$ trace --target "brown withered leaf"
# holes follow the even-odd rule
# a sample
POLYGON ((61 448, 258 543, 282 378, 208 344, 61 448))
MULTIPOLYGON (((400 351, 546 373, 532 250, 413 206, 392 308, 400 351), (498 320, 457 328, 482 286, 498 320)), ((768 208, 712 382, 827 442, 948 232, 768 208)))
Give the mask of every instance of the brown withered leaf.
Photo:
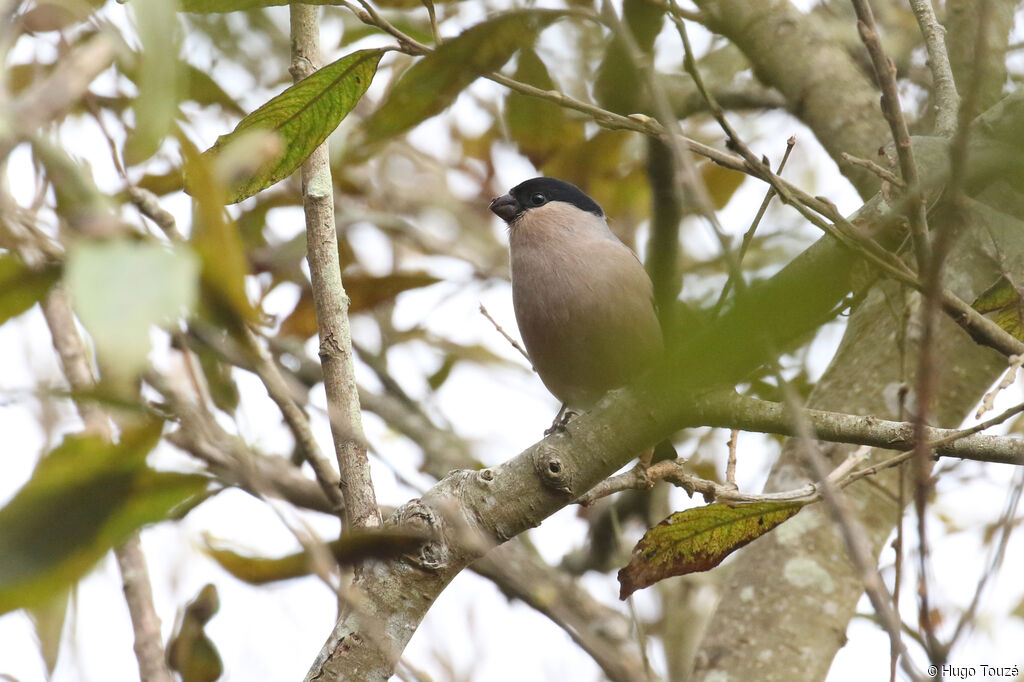
MULTIPOLYGON (((366 311, 394 298, 402 292, 432 285, 441 280, 421 270, 411 272, 397 272, 381 277, 376 277, 362 272, 343 275, 343 283, 350 300, 349 314, 353 314, 366 311)), ((317 333, 317 324, 314 304, 311 289, 307 286, 303 290, 299 300, 292 312, 282 323, 280 333, 285 336, 294 336, 307 339, 317 333)))

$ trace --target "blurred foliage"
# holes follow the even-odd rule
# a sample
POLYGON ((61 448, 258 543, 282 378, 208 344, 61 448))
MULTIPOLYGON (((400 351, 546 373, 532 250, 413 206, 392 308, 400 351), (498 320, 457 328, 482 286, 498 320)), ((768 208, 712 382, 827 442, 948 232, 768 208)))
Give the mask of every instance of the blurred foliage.
POLYGON ((158 441, 164 424, 155 420, 124 431, 115 445, 93 435, 67 435, 62 444, 42 458, 29 481, 0 512, 0 614, 21 607, 41 605, 57 597, 89 570, 100 557, 143 525, 162 520, 177 506, 204 490, 209 482, 205 476, 154 471, 146 466, 145 457, 158 441))
POLYGON ((197 297, 198 267, 194 254, 185 248, 172 249, 156 244, 118 240, 81 242, 69 253, 65 279, 77 315, 92 337, 100 363, 106 377, 115 384, 130 383, 145 368, 150 346, 150 327, 172 322, 194 308, 197 297))
POLYGON ((205 627, 221 607, 217 589, 214 584, 206 584, 199 593, 186 607, 180 622, 167 647, 167 659, 171 669, 179 673, 183 682, 213 682, 222 676, 224 669, 223 662, 215 645, 205 631, 205 627))
MULTIPOLYGON (((173 411, 165 396, 153 399, 153 372, 193 387, 222 423, 244 423, 242 379, 252 364, 237 342, 246 325, 265 337, 301 406, 320 378, 315 346, 317 323, 306 264, 297 169, 316 145, 329 142, 339 253, 349 305, 361 337, 356 352, 375 380, 362 387, 407 409, 400 419, 380 408, 387 425, 416 442, 428 458, 441 433, 457 439, 462 426, 448 424, 439 399, 467 365, 492 373, 510 366, 525 368, 472 306, 458 329, 434 313, 456 295, 484 295, 508 280, 505 234, 486 208, 490 198, 535 172, 577 183, 602 205, 615 233, 634 248, 649 238, 653 181, 646 142, 633 133, 602 128, 578 110, 501 87, 481 77, 497 71, 542 91, 556 91, 622 114, 653 114, 649 91, 625 41, 595 20, 592 4, 570 0, 558 9, 514 9, 505 3, 432 2, 437 25, 421 0, 374 1, 383 20, 419 44, 405 43, 333 2, 321 2, 326 66, 296 85, 289 74, 290 41, 284 0, 131 0, 41 0, 17 3, 3 31, 5 100, 14 101, 52 82, 79 49, 105 37, 117 37, 115 54, 80 96, 13 142, 9 163, 23 186, 16 201, 0 188, 0 325, 28 311, 59 285, 69 289, 100 373, 95 392, 43 392, 55 402, 96 397, 114 414, 173 411), (180 371, 152 361, 151 342, 166 331, 173 354, 190 350, 180 371), (177 222, 168 226, 133 204, 131 189, 151 191, 177 222), (408 350, 409 364, 388 357, 395 349, 408 350)), ((202 499, 208 478, 151 470, 144 460, 161 435, 160 425, 123 425, 115 444, 75 434, 42 458, 32 478, 0 512, 0 611, 30 605, 47 667, 55 664, 69 591, 107 549, 138 527, 185 513, 202 499)), ((646 535, 622 579, 624 593, 670 575, 705 569, 798 511, 799 505, 711 507, 674 515, 646 535)), ((679 116, 685 135, 722 146, 691 79, 675 66, 682 58, 663 2, 624 0, 623 19, 679 116)), ((590 526, 590 542, 563 562, 570 572, 610 569, 622 556, 621 522, 647 525, 672 511, 666 496, 631 490, 605 507, 580 513, 590 526)), ((710 33, 697 61, 710 88, 720 89, 730 120, 742 125, 745 112, 787 106, 734 45, 710 33)), ((711 307, 731 266, 684 202, 677 266, 684 275, 683 299, 695 308, 711 307)), ((793 214, 773 206, 741 263, 751 283, 775 274, 814 239, 793 214)), ((189 605, 169 653, 185 679, 217 679, 223 666, 203 627, 217 609, 207 588, 189 605)), ((902 85, 911 93, 931 87, 912 13, 901 3, 873 3, 902 85)), ((740 174, 701 160, 699 174, 734 238, 746 230, 764 192, 740 174)), ((213 547, 208 552, 227 571, 254 584, 307 574, 311 559, 305 552, 273 560, 213 547)), ((785 391, 763 371, 743 376, 745 393, 777 401, 815 388, 804 353, 787 356, 785 391)), ((846 2, 826 1, 810 10, 826 35, 845 46, 867 75, 869 68, 846 2)), ((1022 339, 1021 294, 1006 275, 975 301, 976 308, 1022 339)), ((328 547, 340 563, 404 553, 420 538, 343 536, 328 547)), ((719 481, 722 448, 709 430, 678 435, 677 444, 696 451, 688 468, 705 479, 719 481)), ((791 310, 751 304, 751 317, 802 316, 821 292, 790 281, 791 310)), ((785 147, 777 121, 746 126, 746 140, 759 154, 785 147)), ((819 170, 794 160, 794 177, 812 187, 819 170)), ((921 99, 911 126, 927 130, 932 108, 921 99)), ((709 316, 698 310, 686 331, 702 330, 709 316)), ((845 287, 846 272, 836 269, 834 288, 845 287)), ((739 332, 730 344, 756 346, 739 332)), ((487 452, 486 464, 513 451, 487 452)), ((810 332, 785 345, 807 344, 810 332)))

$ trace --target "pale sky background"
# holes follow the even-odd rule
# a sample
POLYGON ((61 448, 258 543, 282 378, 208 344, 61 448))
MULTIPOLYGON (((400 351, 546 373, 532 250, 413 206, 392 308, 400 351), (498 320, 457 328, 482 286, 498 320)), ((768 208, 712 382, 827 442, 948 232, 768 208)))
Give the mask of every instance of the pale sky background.
MULTIPOLYGON (((225 680, 301 680, 334 623, 336 599, 315 577, 252 588, 227 574, 199 550, 206 535, 269 557, 297 550, 299 545, 273 508, 233 489, 203 504, 180 524, 164 524, 144 530, 143 539, 165 640, 170 634, 176 612, 208 582, 217 583, 222 608, 207 628, 225 663, 225 680)), ((473 441, 475 455, 490 465, 506 460, 538 440, 559 405, 476 309, 482 301, 507 331, 515 331, 509 285, 474 281, 465 263, 436 258, 405 262, 443 277, 444 283, 400 295, 394 317, 396 328, 420 324, 463 343, 480 343, 519 363, 519 369, 472 368, 460 363, 428 405, 429 411, 455 424, 459 433, 473 441)), ((465 570, 438 599, 404 653, 404 658, 437 678, 495 682, 530 680, 586 681, 602 679, 599 669, 557 626, 519 602, 510 603, 491 583, 465 570)), ((39 455, 81 424, 69 406, 62 405, 55 440, 44 442, 37 391, 42 383, 63 383, 39 307, 0 327, 0 429, 5 445, 0 461, 0 505, 10 499, 30 475, 39 455)), ((933 541, 933 602, 950 614, 968 603, 987 559, 978 530, 999 517, 1014 471, 1013 467, 964 462, 953 476, 940 477, 932 527, 938 533, 940 517, 953 518, 961 531, 933 541)), ((115 561, 109 554, 81 584, 66 629, 55 682, 138 679, 130 626, 115 561)), ((953 666, 1010 666, 1023 662, 1024 621, 1006 617, 1024 598, 1024 542, 1013 536, 1004 566, 983 599, 978 629, 952 655, 953 666)), ((743 118, 744 134, 775 161, 790 133, 799 138, 786 175, 811 193, 826 195, 847 213, 861 202, 806 130, 782 113, 743 118)), ((375 415, 365 414, 363 423, 371 443, 388 460, 372 459, 377 498, 384 505, 398 505, 419 494, 394 475, 427 487, 431 482, 417 472, 418 449, 391 432, 375 415)), ((888 637, 868 619, 857 618, 847 630, 849 641, 834 661, 829 682, 888 678, 888 637)), ((259 381, 236 371, 243 400, 233 427, 257 448, 277 454, 289 452, 292 441, 259 381)), ((0 616, 0 674, 25 682, 47 679, 28 616, 18 612, 0 616)), ((101 190, 119 187, 108 154, 92 123, 81 121, 64 125, 62 142, 91 163, 101 190)), ((583 541, 586 526, 569 506, 530 534, 546 558, 554 562, 583 541)), ((766 436, 742 434, 737 481, 743 490, 759 490, 778 446, 766 436)), ((392 372, 415 399, 427 394, 421 378, 439 363, 435 352, 410 345, 389 355, 392 372)), ((721 221, 734 236, 743 233, 761 200, 764 188, 747 181, 721 215, 721 221)), ((809 359, 815 379, 829 360, 844 328, 842 319, 825 327, 812 344, 809 359)), ((357 228, 351 239, 367 269, 388 267, 378 232, 357 228)), ((499 193, 537 172, 510 148, 500 150, 499 193)), ((4 177, 16 199, 32 196, 25 148, 15 151, 4 177)), ((775 205, 764 222, 808 242, 818 235, 792 212, 775 205)), ((268 219, 274 235, 284 242, 302 228, 301 209, 275 209, 268 219)), ((582 580, 597 599, 623 609, 614 575, 587 574, 582 580)), ((449 156, 443 126, 435 119, 412 132, 414 142, 449 156)), ((337 532, 337 520, 322 515, 295 513, 282 507, 284 517, 306 523, 328 538, 337 532)), ((248 92, 243 104, 251 111, 273 93, 254 91, 246 73, 225 84, 230 92, 248 92)), ((450 112, 468 129, 485 124, 476 105, 463 95, 450 112)), ((225 117, 205 115, 199 141, 204 148, 234 124, 225 117)), ((698 224, 687 228, 688 247, 711 257, 718 246, 698 224)), ((158 467, 194 469, 191 460, 165 446, 150 458, 158 467)), ((266 303, 271 314, 288 313, 298 294, 297 288, 282 287, 266 303)), ((906 620, 917 622, 911 571, 906 574, 901 607, 906 620)), ((161 203, 187 228, 190 200, 181 194, 161 203)), ((659 66, 668 67, 682 59, 676 41, 659 39, 659 66)), ((458 21, 441 25, 446 36, 483 17, 462 4, 458 21)), ((372 347, 377 344, 374 327, 357 317, 352 322, 355 338, 372 347)), ((153 363, 168 366, 166 335, 154 331, 153 363)), ((322 412, 311 412, 316 434, 329 451, 329 430, 322 412)), ((1019 384, 1001 394, 996 411, 1022 400, 1019 384)), ((726 431, 714 435, 714 456, 724 468, 726 431)), ((643 590, 634 597, 641 614, 658 606, 643 590)), ((205 46, 196 40, 186 46, 195 63, 203 63, 205 46)), ((108 5, 103 12, 123 26, 125 6, 108 5)), ((481 94, 500 92, 499 86, 480 80, 472 88, 481 94)), ((882 556, 883 575, 891 580, 892 550, 882 556)), ((697 503, 673 491, 677 510, 697 503)), ((357 366, 358 377, 373 386, 371 372, 357 366)), ((708 37, 692 28, 698 51, 708 37)), ((663 672, 658 646, 651 647, 654 663, 663 672)), ((322 389, 313 393, 313 405, 324 407, 322 389)), ((503 236, 505 227, 495 217, 492 229, 503 236)), ((30 48, 37 49, 48 40, 37 36, 30 48)), ((336 44, 336 37, 324 36, 324 47, 336 44)), ((379 97, 379 82, 367 96, 379 97)), ((864 598, 859 611, 872 613, 864 598)), ((274 10, 286 22, 287 10, 274 10)))

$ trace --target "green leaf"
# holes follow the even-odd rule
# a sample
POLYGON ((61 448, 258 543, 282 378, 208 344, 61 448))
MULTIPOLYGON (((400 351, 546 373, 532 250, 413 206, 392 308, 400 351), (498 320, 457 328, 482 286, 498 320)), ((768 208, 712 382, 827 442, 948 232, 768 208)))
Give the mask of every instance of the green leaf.
POLYGON ((112 444, 97 436, 72 435, 40 461, 30 480, 0 512, 0 613, 41 604, 55 597, 79 579, 112 547, 124 541, 130 534, 144 525, 161 520, 175 507, 205 488, 208 480, 203 476, 160 472, 147 468, 144 459, 160 438, 162 422, 151 420, 140 426, 123 430, 118 444, 112 444))
POLYGON ((771 530, 800 511, 806 502, 761 502, 732 507, 719 503, 675 513, 645 533, 634 549, 630 563, 619 571, 620 599, 624 599, 637 590, 669 577, 708 570, 716 566, 729 554, 771 530))
POLYGON ((169 249, 157 244, 123 241, 92 242, 79 243, 69 254, 66 275, 66 282, 79 318, 92 337, 104 374, 117 382, 133 379, 145 366, 150 346, 149 332, 152 325, 160 324, 176 318, 192 308, 197 298, 198 264, 193 254, 185 248, 169 249))
POLYGON ((139 92, 134 102, 135 126, 127 138, 124 149, 125 162, 131 165, 138 164, 155 154, 163 140, 171 131, 184 83, 182 64, 179 56, 181 32, 176 13, 176 3, 171 0, 156 2, 149 0, 137 0, 132 3, 141 44, 135 81, 139 92))
POLYGON ((565 15, 563 11, 543 10, 518 10, 502 14, 470 28, 458 36, 445 42, 406 71, 390 93, 382 106, 366 121, 365 128, 368 141, 379 141, 404 132, 447 108, 463 90, 479 76, 500 69, 518 49, 532 44, 539 32, 550 23, 565 15))
MULTIPOLYGON (((232 133, 219 137, 215 145, 201 155, 208 161, 214 161, 232 146, 246 148, 252 144, 253 133, 274 134, 279 143, 265 155, 252 173, 240 178, 228 178, 227 203, 236 203, 287 177, 299 167, 309 156, 336 128, 357 103, 369 87, 380 60, 386 50, 373 49, 354 52, 324 67, 289 88, 240 121, 232 133)), ((189 174, 186 178, 186 191, 194 195, 197 178, 189 174)))
POLYGON ((38 269, 29 268, 17 258, 10 254, 0 255, 0 324, 26 311, 45 296, 59 276, 60 272, 55 266, 38 269))
POLYGON ((993 319, 999 327, 1019 340, 1024 340, 1024 304, 1019 290, 1007 276, 1003 275, 991 286, 987 289, 972 303, 972 307, 979 313, 984 314, 994 313, 993 319))

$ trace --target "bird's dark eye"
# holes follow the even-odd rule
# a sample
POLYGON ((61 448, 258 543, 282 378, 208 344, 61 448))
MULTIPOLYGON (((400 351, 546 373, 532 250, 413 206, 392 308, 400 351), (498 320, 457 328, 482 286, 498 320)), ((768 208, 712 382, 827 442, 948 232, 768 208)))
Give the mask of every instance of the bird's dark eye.
POLYGON ((530 201, 531 205, 535 206, 540 206, 544 205, 547 201, 546 196, 542 193, 536 193, 530 196, 530 201))

